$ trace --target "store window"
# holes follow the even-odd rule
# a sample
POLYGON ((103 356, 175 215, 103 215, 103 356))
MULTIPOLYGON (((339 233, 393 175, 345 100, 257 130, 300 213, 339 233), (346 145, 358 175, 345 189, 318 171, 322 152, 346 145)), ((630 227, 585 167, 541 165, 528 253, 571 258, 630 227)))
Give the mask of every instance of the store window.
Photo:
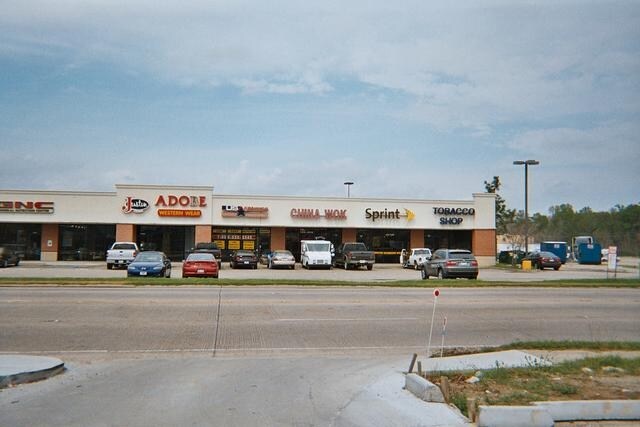
POLYGON ((367 247, 375 252, 376 263, 398 263, 401 251, 409 247, 410 237, 410 233, 408 230, 388 229, 357 229, 357 241, 365 243, 367 247))
POLYGON ((424 237, 425 247, 429 248, 433 251, 439 249, 463 249, 472 250, 472 232, 469 230, 425 230, 424 237))
POLYGON ((334 247, 337 247, 342 241, 342 229, 332 228, 287 228, 285 232, 285 249, 290 250, 298 262, 300 259, 300 240, 327 240, 333 243, 334 247))
POLYGON ((41 236, 42 228, 41 224, 0 224, 0 246, 8 247, 16 252, 21 259, 28 260, 41 260, 41 236))
POLYGON ((141 225, 137 227, 137 233, 136 240, 141 250, 145 251, 162 251, 173 261, 180 261, 186 258, 186 255, 195 244, 195 227, 191 226, 163 226, 141 225))
POLYGON ((236 228, 212 228, 212 241, 215 242, 222 251, 222 257, 224 261, 229 260, 233 252, 240 249, 254 251, 257 253, 268 249, 270 245, 270 229, 265 228, 245 227, 238 227, 236 228))
POLYGON ((76 224, 61 224, 58 229, 59 231, 59 243, 58 260, 67 261, 71 260, 82 261, 101 261, 105 260, 107 250, 115 240, 116 225, 76 224))

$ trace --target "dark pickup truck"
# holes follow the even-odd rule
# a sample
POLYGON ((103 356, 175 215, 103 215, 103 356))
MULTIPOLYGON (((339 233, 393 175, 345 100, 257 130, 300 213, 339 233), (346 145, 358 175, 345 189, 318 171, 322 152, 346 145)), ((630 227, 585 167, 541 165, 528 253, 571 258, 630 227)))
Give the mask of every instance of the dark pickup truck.
POLYGON ((222 256, 221 248, 220 250, 216 243, 210 242, 202 242, 196 244, 195 248, 192 248, 191 253, 210 253, 214 255, 217 261, 219 270, 221 268, 222 256))
POLYGON ((372 270, 375 262, 375 255, 373 251, 369 251, 364 243, 356 242, 349 242, 341 244, 336 250, 334 262, 334 267, 342 266, 346 270, 353 268, 357 268, 362 266, 366 266, 367 270, 372 270))

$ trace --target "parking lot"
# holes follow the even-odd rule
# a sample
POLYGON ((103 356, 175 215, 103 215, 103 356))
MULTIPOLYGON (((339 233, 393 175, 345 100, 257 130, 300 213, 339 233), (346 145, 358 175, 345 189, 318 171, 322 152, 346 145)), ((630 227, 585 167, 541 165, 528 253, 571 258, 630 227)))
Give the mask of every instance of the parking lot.
MULTIPOLYGON (((231 269, 228 262, 224 262, 220 274, 220 278, 237 279, 252 279, 256 278, 280 280, 284 279, 368 282, 380 282, 400 280, 420 280, 420 273, 412 269, 404 269, 398 264, 376 264, 371 272, 365 269, 351 270, 337 269, 323 270, 305 270, 297 263, 295 270, 282 269, 272 270, 263 265, 259 265, 257 270, 249 269, 231 269)), ((0 269, 0 277, 19 277, 122 278, 126 277, 126 270, 107 270, 105 262, 56 262, 22 261, 19 266, 0 269)), ((581 265, 570 262, 561 267, 560 271, 548 270, 540 270, 524 271, 501 267, 480 268, 479 279, 487 281, 528 281, 582 279, 607 279, 607 265, 581 265)), ((616 278, 629 279, 640 278, 639 266, 640 258, 623 257, 616 273, 616 278)), ((181 262, 172 263, 172 278, 181 278, 181 262)), ((609 271, 608 276, 612 279, 614 271, 609 271)))

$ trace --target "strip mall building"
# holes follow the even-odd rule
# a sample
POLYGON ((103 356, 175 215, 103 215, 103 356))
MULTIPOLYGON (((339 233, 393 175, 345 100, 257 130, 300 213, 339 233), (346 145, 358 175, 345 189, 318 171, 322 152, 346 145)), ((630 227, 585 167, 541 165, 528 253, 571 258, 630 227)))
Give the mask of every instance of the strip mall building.
POLYGON ((75 260, 104 260, 106 251, 114 241, 135 241, 145 250, 163 250, 173 261, 180 261, 196 242, 216 242, 223 250, 223 259, 236 249, 259 251, 289 249, 299 259, 299 240, 321 238, 332 241, 336 246, 345 241, 362 241, 376 252, 376 263, 398 263, 400 250, 419 247, 438 248, 461 248, 473 250, 481 265, 494 264, 496 250, 494 194, 474 193, 471 200, 456 201, 432 200, 299 197, 228 195, 214 194, 213 187, 189 186, 115 185, 116 192, 91 192, 0 190, 0 246, 12 247, 26 260, 56 261, 75 260))

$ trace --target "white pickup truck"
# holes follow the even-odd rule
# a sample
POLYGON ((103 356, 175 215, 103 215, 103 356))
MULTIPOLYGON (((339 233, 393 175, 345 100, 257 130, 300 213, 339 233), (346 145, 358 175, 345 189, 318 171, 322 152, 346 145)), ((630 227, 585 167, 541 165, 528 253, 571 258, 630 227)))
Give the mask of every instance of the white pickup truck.
POLYGON ((432 254, 430 249, 426 248, 414 248, 408 254, 404 249, 401 258, 401 265, 405 268, 411 267, 417 270, 421 269, 424 263, 431 258, 432 254))
POLYGON ((134 242, 115 242, 107 252, 106 257, 107 269, 111 269, 115 267, 124 266, 128 266, 134 259, 139 251, 137 244, 134 242))

